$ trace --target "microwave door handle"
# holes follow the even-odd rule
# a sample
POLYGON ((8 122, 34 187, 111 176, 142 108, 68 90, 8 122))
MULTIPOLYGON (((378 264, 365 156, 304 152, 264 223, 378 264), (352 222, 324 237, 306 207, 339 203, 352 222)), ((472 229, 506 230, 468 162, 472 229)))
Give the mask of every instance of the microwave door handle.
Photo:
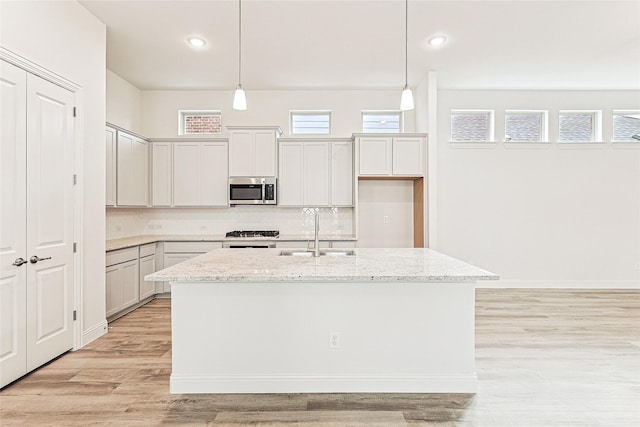
POLYGON ((262 204, 265 204, 266 202, 265 198, 266 194, 266 186, 264 183, 262 186, 262 204))

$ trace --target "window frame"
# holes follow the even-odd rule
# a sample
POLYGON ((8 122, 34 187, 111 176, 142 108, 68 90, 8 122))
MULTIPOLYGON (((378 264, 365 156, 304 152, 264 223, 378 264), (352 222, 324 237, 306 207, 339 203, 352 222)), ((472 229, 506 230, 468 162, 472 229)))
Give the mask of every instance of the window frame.
POLYGON ((361 129, 363 133, 400 133, 404 132, 404 112, 401 110, 361 110, 361 129), (399 120, 398 123, 398 131, 378 132, 365 129, 365 124, 364 119, 365 115, 374 116, 393 115, 397 115, 399 120))
POLYGON ((289 129, 290 135, 303 136, 305 135, 310 136, 322 136, 331 135, 332 127, 332 110, 289 110, 289 129), (307 115, 326 115, 328 118, 328 133, 294 132, 293 124, 293 120, 294 116, 304 116, 307 115))
POLYGON ((614 117, 617 115, 623 115, 627 114, 640 115, 640 110, 626 109, 621 110, 613 110, 611 116, 611 142, 632 143, 640 143, 640 140, 636 140, 632 138, 631 140, 615 139, 615 132, 614 117))
POLYGON ((450 123, 450 133, 449 138, 451 143, 495 143, 495 110, 491 109, 451 109, 449 117, 450 123), (453 139, 453 118, 454 114, 481 114, 479 113, 488 114, 489 118, 488 122, 488 134, 486 140, 457 140, 453 139))
POLYGON ((563 144, 595 143, 602 142, 602 110, 559 110, 558 113, 557 138, 557 142, 563 144), (588 114, 593 116, 592 140, 576 140, 574 141, 561 139, 561 117, 564 115, 583 115, 588 114))
POLYGON ((221 110, 203 110, 188 109, 184 110, 178 110, 178 135, 184 136, 205 135, 218 135, 222 134, 222 115, 221 110), (220 117, 220 132, 193 133, 186 133, 186 117, 194 115, 216 115, 220 117))
POLYGON ((549 142, 549 110, 535 110, 531 109, 523 110, 514 110, 510 109, 504 111, 504 133, 503 138, 504 142, 509 143, 534 144, 539 143, 545 143, 549 142), (519 114, 537 114, 541 116, 541 120, 540 139, 536 141, 520 141, 511 139, 507 140, 507 117, 510 115, 517 115, 519 114))

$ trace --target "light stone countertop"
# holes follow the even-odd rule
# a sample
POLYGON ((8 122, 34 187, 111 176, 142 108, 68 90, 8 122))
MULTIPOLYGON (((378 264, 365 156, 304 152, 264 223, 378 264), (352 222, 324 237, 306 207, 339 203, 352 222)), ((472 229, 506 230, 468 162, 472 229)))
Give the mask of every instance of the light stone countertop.
POLYGON ((388 249, 379 249, 357 248, 354 256, 327 256, 317 257, 279 256, 281 249, 217 249, 184 262, 146 276, 145 280, 157 281, 208 282, 285 282, 289 281, 308 282, 471 282, 481 280, 497 280, 499 276, 464 262, 429 249, 396 248, 388 249))
MULTIPOLYGON (((157 242, 164 242, 168 241, 172 242, 185 241, 276 241, 305 241, 314 240, 314 234, 297 234, 281 235, 276 238, 269 237, 259 238, 227 238, 222 234, 198 235, 193 234, 189 235, 142 235, 106 240, 106 251, 111 251, 121 249, 157 242)), ((319 236, 321 241, 357 241, 356 237, 352 235, 322 234, 319 236)))

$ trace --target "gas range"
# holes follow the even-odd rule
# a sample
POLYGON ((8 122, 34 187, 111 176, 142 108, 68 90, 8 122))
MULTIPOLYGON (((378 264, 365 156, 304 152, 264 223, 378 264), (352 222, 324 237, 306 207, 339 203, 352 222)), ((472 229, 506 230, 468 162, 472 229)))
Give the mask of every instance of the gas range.
POLYGON ((226 235, 227 238, 264 238, 266 237, 275 238, 279 236, 279 230, 268 230, 266 231, 237 231, 227 232, 226 235))

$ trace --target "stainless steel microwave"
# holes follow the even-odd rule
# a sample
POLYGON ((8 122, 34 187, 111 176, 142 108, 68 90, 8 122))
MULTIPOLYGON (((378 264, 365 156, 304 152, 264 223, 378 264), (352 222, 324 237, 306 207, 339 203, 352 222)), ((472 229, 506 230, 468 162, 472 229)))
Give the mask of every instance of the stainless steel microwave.
POLYGON ((238 205, 242 204, 249 205, 274 205, 277 203, 276 190, 276 178, 229 178, 229 205, 238 205))

